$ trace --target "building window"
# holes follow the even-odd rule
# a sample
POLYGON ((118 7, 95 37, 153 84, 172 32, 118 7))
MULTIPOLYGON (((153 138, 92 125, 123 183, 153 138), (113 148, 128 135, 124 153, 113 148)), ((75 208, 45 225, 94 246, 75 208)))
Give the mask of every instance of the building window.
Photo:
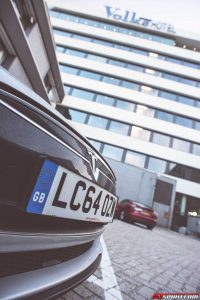
POLYGON ((128 132, 130 127, 129 125, 114 121, 111 121, 110 124, 109 129, 110 131, 125 135, 128 135, 128 132))
POLYGON ((82 77, 91 79, 96 80, 100 80, 101 76, 101 75, 97 73, 84 70, 81 70, 80 75, 82 77))
POLYGON ((78 71, 78 69, 64 65, 60 64, 59 67, 60 71, 63 72, 74 75, 77 75, 78 71))
POLYGON ((90 142, 99 152, 102 144, 100 143, 102 142, 98 142, 90 139, 90 142))
POLYGON ((145 164, 145 160, 146 156, 142 154, 131 151, 127 151, 126 154, 125 159, 125 163, 127 163, 138 167, 142 167, 143 168, 145 164))
POLYGON ((122 160, 123 150, 124 149, 119 148, 114 146, 108 145, 105 144, 103 148, 102 154, 107 157, 120 161, 122 160))
POLYGON ((126 88, 138 91, 140 86, 141 85, 132 82, 123 80, 121 83, 121 86, 126 88))
POLYGON ((86 55, 86 53, 84 52, 72 49, 66 49, 66 51, 65 52, 70 55, 76 56, 84 58, 86 55))
POLYGON ((136 104, 123 100, 117 100, 115 106, 122 109, 130 111, 134 111, 136 106, 136 104))
POLYGON ((193 144, 193 152, 192 150, 193 154, 200 156, 200 145, 196 144, 193 144))
POLYGON ((107 119, 101 117, 90 115, 88 122, 88 126, 89 125, 100 128, 105 129, 106 129, 108 121, 107 119))
POLYGON ((174 116, 172 114, 162 111, 157 110, 156 114, 156 118, 160 119, 161 120, 169 122, 173 122, 174 116))
POLYGON ((178 96, 178 102, 188 105, 193 106, 195 105, 195 103, 194 99, 193 99, 186 97, 182 96, 178 96))
POLYGON ((166 135, 154 132, 153 134, 152 141, 152 142, 160 145, 169 147, 170 141, 170 137, 166 135))
POLYGON ((160 91, 159 93, 159 97, 165 98, 173 101, 176 101, 176 94, 171 93, 164 91, 160 91))
POLYGON ((70 109, 69 108, 70 117, 71 115, 71 120, 77 122, 84 123, 86 119, 87 114, 82 112, 70 109))
POLYGON ((103 80, 102 81, 107 83, 115 85, 119 85, 120 81, 119 79, 107 76, 103 76, 103 80))
POLYGON ((175 119, 176 124, 177 124, 187 127, 192 128, 192 122, 193 124, 192 120, 184 117, 178 116, 176 116, 176 121, 175 119))
POLYGON ((158 90, 151 87, 142 85, 141 88, 141 92, 142 92, 149 95, 156 96, 157 96, 158 92, 158 90))
POLYGON ((166 161, 159 159, 151 157, 149 159, 148 165, 148 169, 155 172, 161 173, 165 173, 166 167, 166 161))
POLYGON ((137 105, 136 113, 140 115, 151 117, 153 117, 155 113, 155 110, 146 106, 141 105, 137 105))
POLYGON ((71 87, 69 86, 64 85, 64 89, 65 95, 69 95, 71 90, 71 87))
POLYGON ((112 106, 114 106, 115 99, 107 96, 102 95, 98 95, 96 99, 96 102, 107 105, 112 106))
POLYGON ((132 126, 131 134, 131 138, 132 137, 136 139, 144 140, 145 141, 149 141, 150 137, 150 133, 151 133, 150 131, 136 126, 132 126))
POLYGON ((100 56, 92 54, 87 54, 87 59, 88 59, 99 62, 106 63, 107 62, 107 58, 105 57, 100 56))
POLYGON ((172 147, 177 150, 179 150, 184 152, 188 152, 189 154, 190 150, 190 142, 189 142, 175 138, 173 138, 173 145, 172 147))
POLYGON ((94 98, 95 94, 91 92, 84 90, 76 88, 73 88, 71 95, 75 97, 81 98, 92 101, 94 98))

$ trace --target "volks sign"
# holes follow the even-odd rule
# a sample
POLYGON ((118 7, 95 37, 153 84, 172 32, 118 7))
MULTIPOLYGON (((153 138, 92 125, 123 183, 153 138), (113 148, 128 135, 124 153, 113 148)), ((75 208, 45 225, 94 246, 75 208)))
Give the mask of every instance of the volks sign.
POLYGON ((162 31, 170 33, 175 33, 175 31, 173 25, 167 23, 161 22, 154 22, 153 20, 141 17, 136 14, 136 12, 125 10, 123 10, 119 8, 114 8, 110 6, 105 6, 106 10, 106 14, 108 18, 112 18, 116 20, 119 20, 124 22, 128 22, 133 24, 137 24, 146 27, 156 30, 162 31))

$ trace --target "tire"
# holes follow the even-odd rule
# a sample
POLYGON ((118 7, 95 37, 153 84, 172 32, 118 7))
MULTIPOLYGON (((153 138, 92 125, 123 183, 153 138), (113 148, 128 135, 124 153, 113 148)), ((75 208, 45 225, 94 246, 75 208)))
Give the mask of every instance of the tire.
POLYGON ((152 230, 154 227, 155 226, 147 226, 147 229, 152 230))

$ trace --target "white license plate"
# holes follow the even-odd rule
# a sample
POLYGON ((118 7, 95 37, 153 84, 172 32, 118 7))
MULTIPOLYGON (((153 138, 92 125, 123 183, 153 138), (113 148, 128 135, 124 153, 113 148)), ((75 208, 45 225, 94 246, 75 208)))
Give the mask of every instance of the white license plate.
POLYGON ((27 207, 27 212, 39 214, 59 217, 63 218, 80 220, 98 222, 112 222, 117 201, 117 197, 94 183, 60 166, 48 160, 45 160, 30 198, 27 207))

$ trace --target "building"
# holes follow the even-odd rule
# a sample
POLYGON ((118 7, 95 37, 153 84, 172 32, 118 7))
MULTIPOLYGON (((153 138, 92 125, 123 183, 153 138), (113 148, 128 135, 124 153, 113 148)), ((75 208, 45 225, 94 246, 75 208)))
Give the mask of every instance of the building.
POLYGON ((176 191, 173 227, 186 226, 188 212, 193 215, 200 214, 200 42, 200 37, 197 30, 193 33, 176 26, 170 16, 175 16, 178 9, 183 12, 183 16, 190 11, 191 7, 184 11, 187 4, 183 1, 179 1, 171 6, 166 2, 161 14, 155 8, 156 0, 152 0, 152 9, 148 9, 147 1, 111 1, 83 1, 61 1, 48 0, 48 4, 57 48, 57 55, 64 85, 65 97, 58 110, 66 115, 70 114, 72 124, 76 126, 93 144, 105 157, 121 162, 150 170, 176 180, 176 191), (163 20, 159 19, 164 15, 165 9, 169 12, 163 20))
POLYGON ((55 52, 55 46, 49 19, 48 10, 43 1, 25 0, 2 0, 0 4, 0 65, 6 69, 23 83, 30 87, 43 98, 50 103, 57 103, 61 102, 64 96, 64 92, 55 52))

